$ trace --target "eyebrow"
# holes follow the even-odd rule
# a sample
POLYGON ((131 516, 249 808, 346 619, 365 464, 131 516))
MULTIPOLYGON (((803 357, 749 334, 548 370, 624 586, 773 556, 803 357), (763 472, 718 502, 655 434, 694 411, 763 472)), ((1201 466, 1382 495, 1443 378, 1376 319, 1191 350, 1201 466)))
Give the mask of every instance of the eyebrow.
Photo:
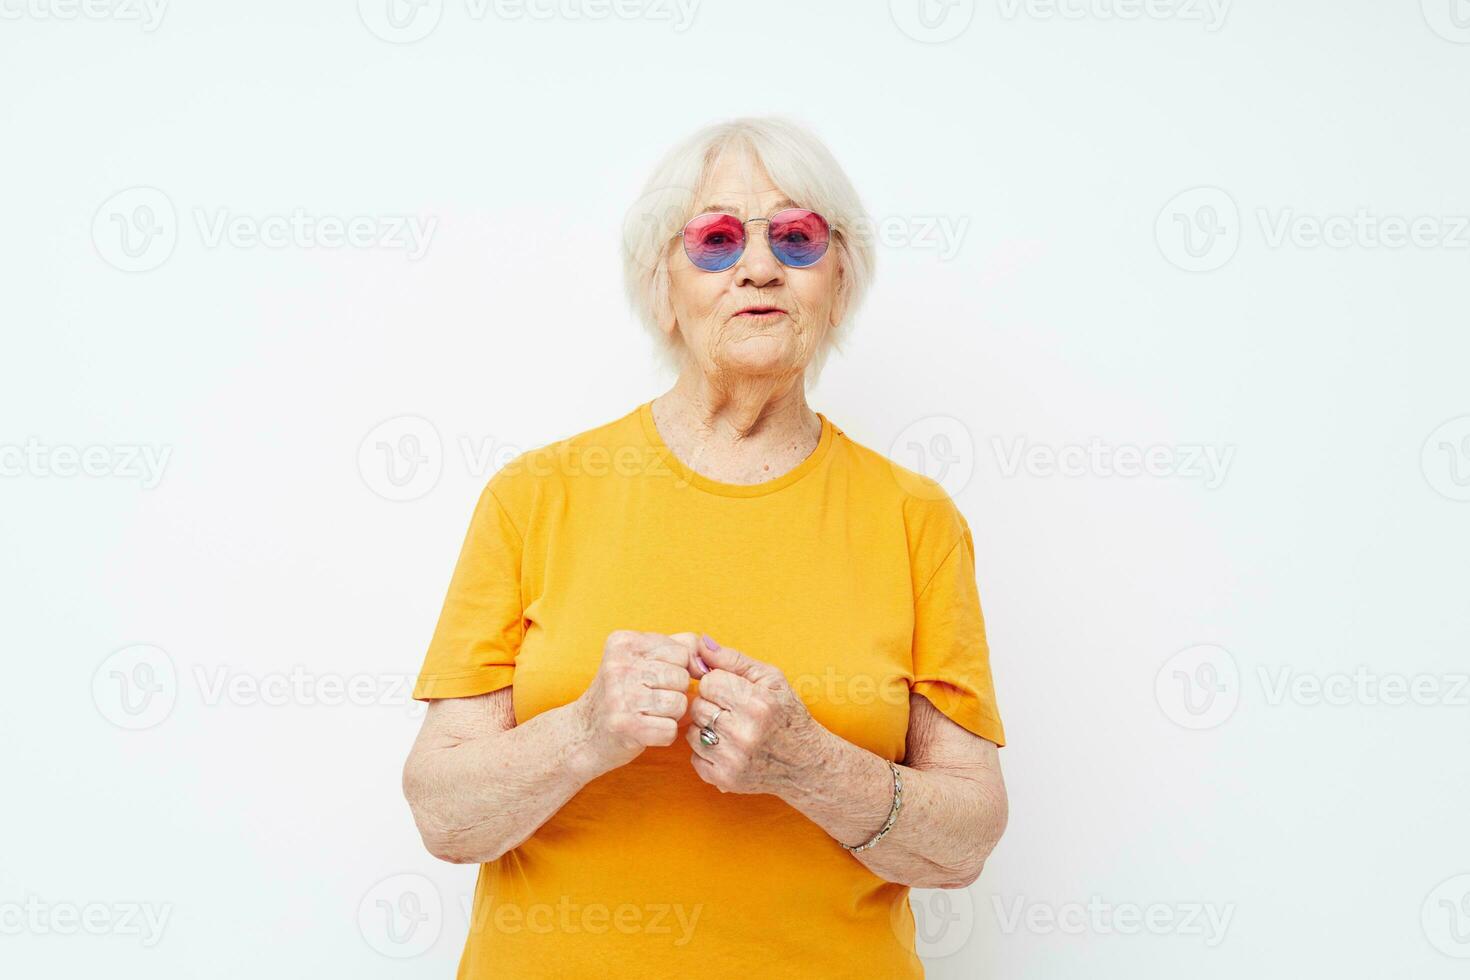
MULTIPOLYGON (((719 203, 711 203, 702 206, 697 213, 708 213, 713 212, 737 215, 743 213, 743 209, 734 205, 719 203)), ((772 212, 792 208, 801 207, 795 202, 783 197, 773 205, 772 212)))

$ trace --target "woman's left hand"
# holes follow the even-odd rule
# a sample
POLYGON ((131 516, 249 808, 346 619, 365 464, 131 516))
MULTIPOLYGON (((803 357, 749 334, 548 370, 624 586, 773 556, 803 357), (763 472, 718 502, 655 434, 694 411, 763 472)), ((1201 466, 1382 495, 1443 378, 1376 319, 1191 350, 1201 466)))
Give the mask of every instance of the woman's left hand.
POLYGON ((691 762, 700 777, 723 792, 750 794, 766 793, 782 796, 806 782, 820 764, 824 737, 830 734, 816 722, 779 669, 727 647, 713 646, 707 637, 702 637, 691 673, 699 680, 699 694, 688 708, 693 723, 686 729, 686 739, 694 750, 691 762), (704 746, 699 733, 722 707, 714 727, 719 740, 715 746, 704 746))

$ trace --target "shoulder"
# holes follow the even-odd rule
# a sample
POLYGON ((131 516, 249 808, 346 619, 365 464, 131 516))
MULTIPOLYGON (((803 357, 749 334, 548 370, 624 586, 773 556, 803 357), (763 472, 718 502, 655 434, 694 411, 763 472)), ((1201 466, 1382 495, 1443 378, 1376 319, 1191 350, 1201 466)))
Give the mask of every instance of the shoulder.
POLYGON ((953 498, 940 482, 861 443, 834 426, 840 449, 845 456, 857 490, 880 506, 888 507, 901 516, 912 542, 924 543, 936 539, 948 551, 968 529, 966 519, 953 498))
POLYGON ((570 484, 588 476, 604 475, 635 463, 642 458, 635 427, 640 424, 636 408, 622 416, 557 440, 521 451, 502 466, 488 480, 483 493, 494 498, 515 521, 549 501, 563 499, 570 484))

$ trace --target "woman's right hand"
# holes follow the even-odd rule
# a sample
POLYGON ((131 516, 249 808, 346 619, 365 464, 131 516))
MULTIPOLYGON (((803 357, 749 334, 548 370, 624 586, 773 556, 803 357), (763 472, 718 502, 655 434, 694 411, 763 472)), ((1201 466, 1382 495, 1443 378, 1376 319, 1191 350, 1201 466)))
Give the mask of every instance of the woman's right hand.
POLYGON ((577 700, 590 755, 596 760, 598 771, 607 771, 629 763, 648 747, 673 745, 681 726, 688 721, 690 665, 698 650, 698 636, 692 632, 671 635, 631 630, 616 630, 607 637, 598 671, 589 687, 577 700))

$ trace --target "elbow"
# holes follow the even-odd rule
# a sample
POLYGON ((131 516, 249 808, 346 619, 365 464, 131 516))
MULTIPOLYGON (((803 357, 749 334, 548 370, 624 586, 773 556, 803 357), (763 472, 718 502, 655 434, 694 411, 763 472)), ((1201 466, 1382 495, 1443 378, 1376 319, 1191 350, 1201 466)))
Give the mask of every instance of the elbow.
POLYGON ((410 756, 404 767, 402 778, 402 791, 425 849, 435 858, 452 864, 472 864, 495 859, 475 854, 463 838, 436 816, 442 807, 437 805, 434 785, 423 760, 417 756, 410 756))
POLYGON ((1009 816, 1006 794, 1001 790, 987 801, 980 824, 974 837, 975 845, 973 851, 963 863, 944 876, 944 880, 932 886, 943 889, 958 889, 970 887, 981 877, 986 863, 1007 828, 1009 816))
POLYGON ((476 847, 476 843, 465 839, 463 835, 443 828, 423 817, 419 812, 415 810, 415 822, 425 849, 436 859, 453 864, 480 864, 496 860, 500 853, 485 853, 483 847, 476 847))

